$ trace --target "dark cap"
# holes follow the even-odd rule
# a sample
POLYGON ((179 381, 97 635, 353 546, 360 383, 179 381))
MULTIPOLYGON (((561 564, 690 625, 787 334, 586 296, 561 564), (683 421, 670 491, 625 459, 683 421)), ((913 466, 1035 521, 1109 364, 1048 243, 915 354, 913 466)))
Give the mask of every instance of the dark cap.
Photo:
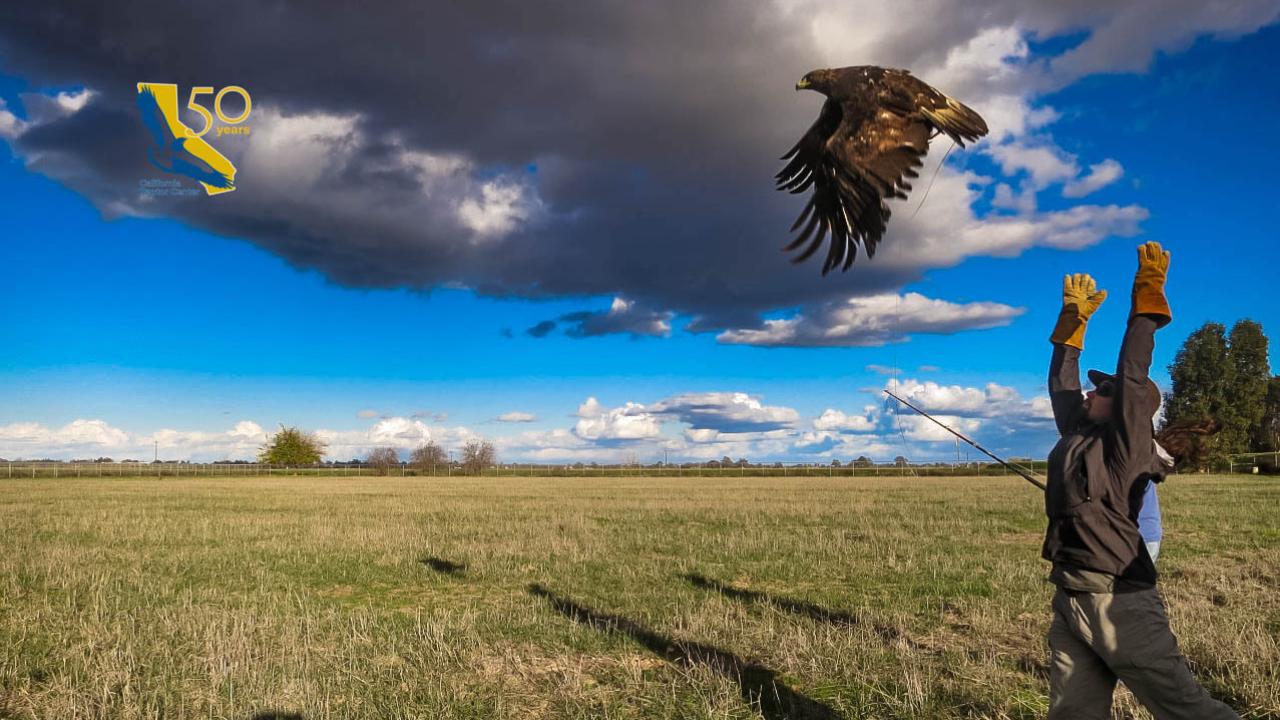
POLYGON ((1115 382, 1117 376, 1094 369, 1091 369, 1087 371, 1088 380, 1096 387, 1107 381, 1115 382))
MULTIPOLYGON (((1095 369, 1091 369, 1087 371, 1088 380, 1096 387, 1100 386, 1103 382, 1110 382, 1114 383, 1118 380, 1115 375, 1106 373, 1095 369)), ((1161 405, 1162 399, 1161 393, 1156 383, 1148 378, 1147 386, 1148 394, 1148 400, 1152 407, 1154 412, 1161 405)))

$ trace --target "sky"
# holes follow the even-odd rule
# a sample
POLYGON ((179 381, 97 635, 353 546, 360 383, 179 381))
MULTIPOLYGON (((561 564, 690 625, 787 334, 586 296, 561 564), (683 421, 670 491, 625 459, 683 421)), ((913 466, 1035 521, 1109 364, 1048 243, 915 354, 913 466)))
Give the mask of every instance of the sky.
POLYGON ((883 400, 887 386, 998 452, 1042 458, 1055 439, 1043 385, 1064 272, 1091 272, 1111 294, 1086 335, 1085 364, 1114 366, 1139 242, 1159 239, 1173 254, 1169 285, 1175 320, 1159 335, 1152 376, 1164 386, 1177 345, 1200 324, 1250 318, 1280 328, 1267 281, 1280 259, 1270 216, 1280 144, 1265 128, 1280 108, 1280 2, 915 2, 662 2, 635 4, 388 3, 377 12, 241 2, 187 8, 159 2, 6 4, 0 12, 0 329, 0 458, 250 459, 279 425, 301 426, 324 439, 329 459, 350 460, 383 445, 407 452, 428 440, 455 450, 473 438, 493 441, 503 462, 642 462, 745 458, 756 461, 955 459, 957 446, 943 431, 883 400), (815 118, 822 98, 793 88, 808 69, 866 64, 905 68, 982 113, 992 133, 965 150, 936 139, 910 199, 898 202, 876 257, 861 257, 849 272, 821 276, 819 261, 792 265, 780 250, 803 200, 772 189, 780 158, 815 118), (245 88, 252 97, 248 135, 205 138, 238 168, 234 193, 152 197, 145 183, 177 179, 148 162, 149 137, 136 103, 138 82, 245 88))

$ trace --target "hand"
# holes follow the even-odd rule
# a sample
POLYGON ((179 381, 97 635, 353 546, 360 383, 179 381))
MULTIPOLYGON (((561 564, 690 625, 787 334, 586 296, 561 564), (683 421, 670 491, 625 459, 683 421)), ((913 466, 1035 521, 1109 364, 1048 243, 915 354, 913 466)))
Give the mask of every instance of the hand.
POLYGON ((1158 283, 1159 288, 1163 288, 1166 280, 1170 261, 1170 251, 1164 251, 1158 242, 1151 241, 1137 247, 1139 262, 1139 266, 1135 279, 1135 283, 1144 280, 1158 283))
POLYGON ((1095 281, 1090 275, 1078 273, 1074 275, 1065 275, 1063 286, 1063 309, 1074 307, 1076 315, 1086 322, 1106 299, 1108 293, 1104 290, 1097 290, 1095 281))
POLYGON ((1139 266, 1134 279, 1131 315, 1147 315, 1153 317, 1160 327, 1171 321, 1171 312, 1165 292, 1165 287, 1170 260, 1170 253, 1163 250, 1158 242, 1148 242, 1138 247, 1139 266))
POLYGON ((1063 284, 1063 303, 1057 324, 1050 338, 1051 342, 1070 346, 1082 350, 1084 333, 1089 319, 1105 300, 1107 294, 1105 290, 1098 290, 1095 281, 1089 274, 1066 275, 1063 284))

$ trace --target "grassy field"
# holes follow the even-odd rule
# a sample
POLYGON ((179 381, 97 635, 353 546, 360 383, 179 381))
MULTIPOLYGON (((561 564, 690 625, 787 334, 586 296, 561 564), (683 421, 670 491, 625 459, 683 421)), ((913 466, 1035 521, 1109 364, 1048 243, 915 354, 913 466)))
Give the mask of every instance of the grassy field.
MULTIPOLYGON (((352 718, 1037 718, 1046 710, 1045 645, 1051 590, 1038 552, 1043 524, 1038 491, 1013 478, 618 479, 252 478, 31 480, 0 482, 0 718, 226 718, 240 720, 352 718)), ((1201 679, 1247 718, 1280 718, 1280 481, 1245 477, 1175 477, 1161 490, 1166 527, 1162 584, 1175 631, 1201 679)), ((1120 716, 1145 717, 1123 693, 1116 702, 1120 716)))

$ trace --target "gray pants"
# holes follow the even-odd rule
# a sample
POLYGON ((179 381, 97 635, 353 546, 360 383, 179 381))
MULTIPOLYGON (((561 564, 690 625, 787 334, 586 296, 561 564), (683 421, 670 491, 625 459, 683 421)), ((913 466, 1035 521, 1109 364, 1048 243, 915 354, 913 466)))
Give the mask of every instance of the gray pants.
POLYGON ((1051 652, 1049 720, 1110 720, 1112 697, 1117 679, 1122 680, 1140 702, 1158 720, 1195 720, 1240 719, 1230 707, 1211 698, 1194 678, 1171 631, 1160 596, 1155 589, 1119 594, 1057 591, 1052 602, 1054 615, 1048 638, 1051 652))

